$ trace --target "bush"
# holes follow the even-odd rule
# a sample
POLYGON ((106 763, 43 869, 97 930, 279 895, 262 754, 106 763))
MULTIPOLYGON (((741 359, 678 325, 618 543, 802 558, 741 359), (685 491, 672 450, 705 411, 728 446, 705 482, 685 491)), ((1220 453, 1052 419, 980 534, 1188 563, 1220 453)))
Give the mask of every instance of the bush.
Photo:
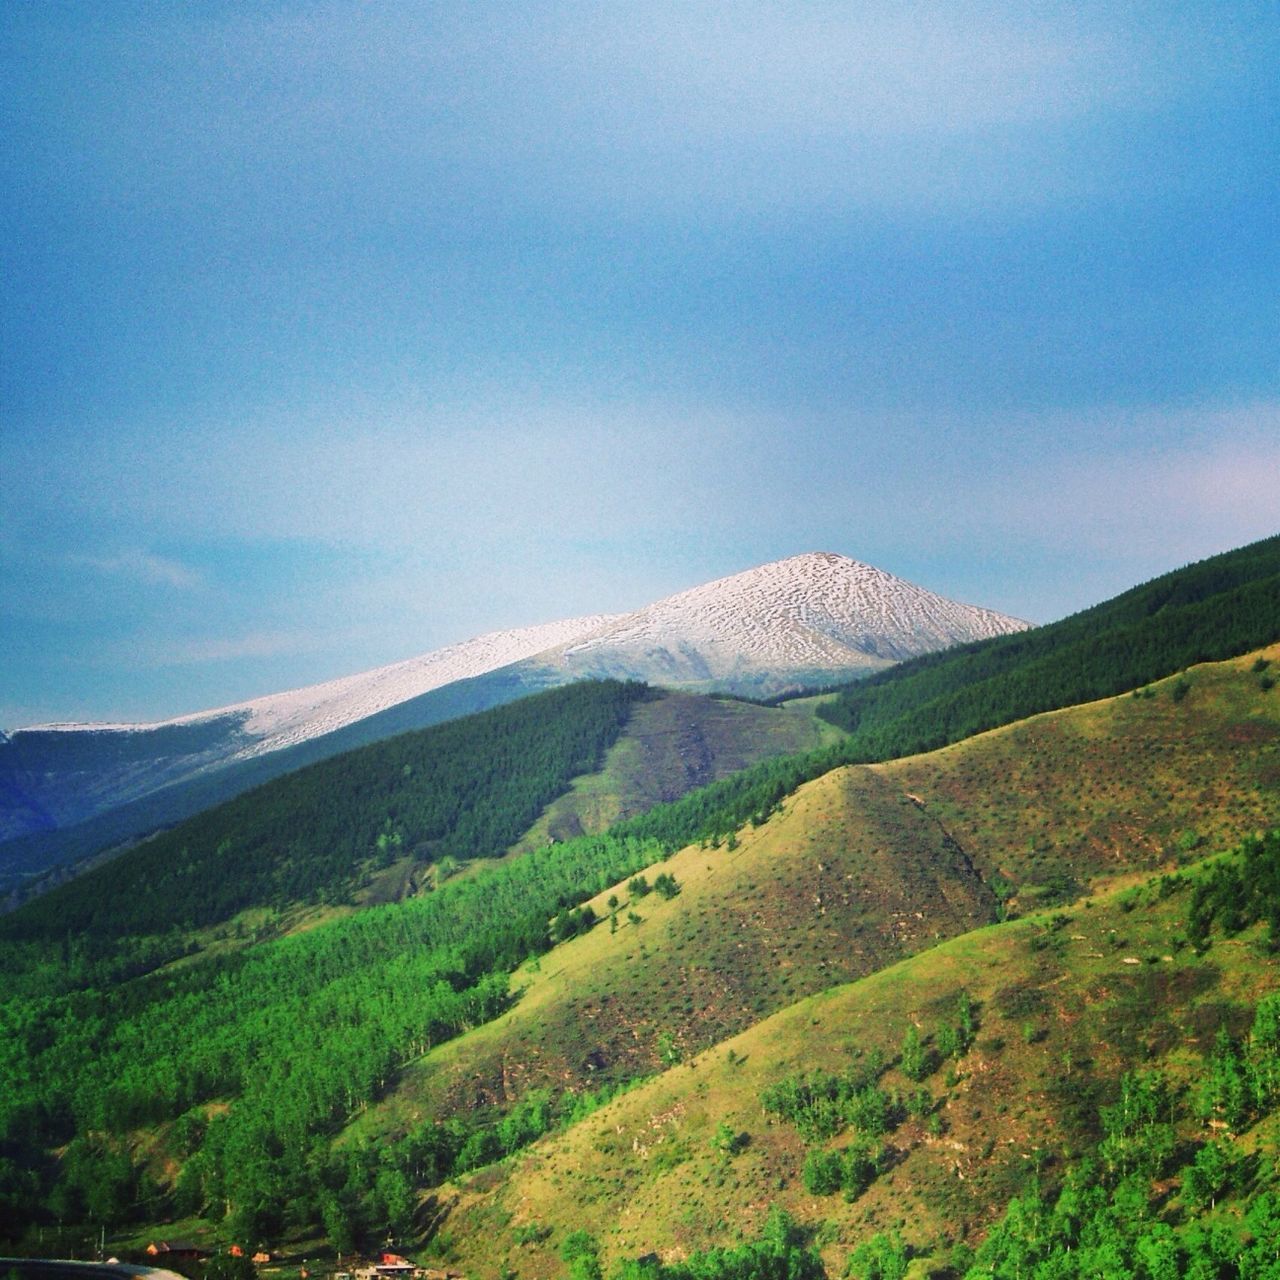
POLYGON ((845 1275, 856 1280, 904 1280, 909 1260, 908 1250, 896 1233, 891 1235, 880 1233, 862 1242, 849 1256, 845 1275))
POLYGON ((653 890, 666 900, 670 900, 680 893, 680 885, 674 876, 668 873, 664 873, 657 876, 653 884, 653 890))
POLYGON ((843 1164, 840 1153, 814 1150, 807 1155, 801 1175, 806 1192, 815 1195, 832 1195, 843 1187, 843 1164))

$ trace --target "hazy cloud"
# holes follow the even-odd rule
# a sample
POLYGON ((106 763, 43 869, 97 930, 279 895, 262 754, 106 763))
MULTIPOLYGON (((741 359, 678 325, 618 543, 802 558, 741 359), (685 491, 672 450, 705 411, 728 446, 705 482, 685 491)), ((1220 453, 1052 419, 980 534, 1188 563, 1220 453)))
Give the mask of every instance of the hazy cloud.
POLYGON ((297 656, 332 647, 337 643, 352 639, 349 633, 318 632, 310 629, 293 631, 264 631, 184 640, 175 645, 155 648, 150 655, 150 666, 191 665, 226 662, 249 658, 265 658, 281 656, 297 656))
POLYGON ((190 590, 201 585, 202 580, 199 574, 177 560, 140 549, 131 549, 108 555, 72 555, 66 558, 69 564, 86 568, 105 575, 126 577, 145 585, 171 587, 190 590))

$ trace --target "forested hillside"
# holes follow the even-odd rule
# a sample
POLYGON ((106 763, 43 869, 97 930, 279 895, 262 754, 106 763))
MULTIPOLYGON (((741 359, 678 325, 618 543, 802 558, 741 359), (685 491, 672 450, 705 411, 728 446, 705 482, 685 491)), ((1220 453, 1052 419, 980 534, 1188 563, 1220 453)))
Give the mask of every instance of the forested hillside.
MULTIPOLYGON (((55 876, 65 873, 72 864, 176 824, 272 780, 355 749, 513 702, 541 688, 507 669, 453 682, 322 736, 224 766, 169 785, 75 824, 0 842, 0 894, 21 894, 50 887, 42 873, 52 869, 55 876)), ((56 761, 29 760, 26 768, 59 767, 65 742, 56 761)), ((22 743, 22 754, 30 753, 38 737, 22 743)), ((148 737, 153 744, 163 741, 148 737)))
POLYGON ((818 713, 855 735, 850 748, 884 759, 927 750, 1033 714, 1124 692, 1197 663, 1224 659, 1256 649, 1280 637, 1280 540, 1280 535, 1165 575, 1055 624, 917 659, 844 690, 818 713))
POLYGON ((645 685, 597 682, 567 687, 470 717, 377 743, 279 779, 187 821, 0 921, 0 948, 7 943, 74 939, 74 949, 88 958, 108 952, 115 940, 160 935, 180 936, 253 907, 281 908, 299 902, 338 902, 351 898, 366 872, 410 855, 418 863, 499 856, 577 776, 596 767, 638 701, 648 696, 645 685))
POLYGON ((352 1134, 369 1145, 371 1170, 405 1159, 398 1140, 431 1116, 475 1116, 492 1125, 540 1091, 595 1090, 599 1083, 648 1075, 675 1058, 692 1059, 798 999, 866 974, 980 924, 1050 905, 1065 906, 1081 895, 1162 867, 1177 866, 1280 822, 1280 705, 1249 658, 1196 669, 1192 691, 1175 701, 1176 678, 1153 688, 1151 697, 1128 696, 1037 718, 928 755, 882 765, 842 767, 804 786, 770 819, 714 849, 690 845, 647 873, 675 877, 681 892, 668 901, 620 885, 587 904, 608 922, 515 976, 521 1000, 496 1022, 441 1047, 409 1067, 383 1099, 360 1116, 352 1134))
POLYGON ((1272 1280, 1280 1271, 1280 1176, 1274 1150, 1280 1131, 1280 994, 1273 928, 1280 833, 1247 841, 1226 857, 1061 908, 967 934, 855 983, 829 989, 678 1065, 530 1151, 444 1188, 433 1207, 442 1225, 425 1254, 485 1280, 513 1270, 526 1277, 581 1276, 574 1259, 587 1253, 610 1280, 780 1275, 779 1229, 788 1222, 808 1260, 804 1274, 871 1280, 920 1276, 1142 1280, 1272 1280), (762 1239, 775 1242, 773 1262, 729 1264, 722 1250, 762 1239))
MULTIPOLYGON (((1113 702, 1027 723, 933 755, 838 775, 776 812, 801 783, 872 752, 867 736, 750 769, 593 836, 544 843, 493 864, 577 774, 596 768, 647 691, 618 684, 575 686, 316 766, 182 826, 0 922, 0 960, 9 979, 0 1006, 0 1194, 11 1241, 67 1223, 103 1222, 113 1231, 178 1220, 227 1240, 314 1240, 318 1231, 338 1247, 430 1232, 446 1258, 449 1230, 423 1213, 422 1193, 473 1171, 563 1129, 567 1137, 612 1094, 823 987, 873 970, 984 921, 1072 898, 1111 876, 1200 857, 1219 837, 1273 823, 1280 780, 1272 653, 1169 677, 1113 702), (415 897, 353 912, 345 903, 400 864, 431 868, 415 897), (546 978, 518 967, 564 945, 546 978), (308 930, 278 936, 298 907, 310 912, 308 930)), ((1165 616, 1143 595, 1146 622, 1116 615, 1113 652, 1169 662, 1183 650, 1122 644, 1172 615, 1228 650, 1262 623, 1253 607, 1275 578, 1246 579, 1275 552, 1167 590, 1165 616)), ((894 1166, 861 1149, 824 1154, 824 1178, 884 1206, 865 1231, 892 1219, 894 1166)), ((1270 910, 1263 899, 1234 892, 1228 879, 1199 895, 1186 929, 1197 946, 1270 910)), ((883 1087, 893 1131, 926 1125, 919 1143, 931 1149, 933 1104, 856 1066, 854 1083, 833 1085, 836 1110, 883 1087)), ((683 1137, 651 1165, 692 1211, 708 1194, 679 1180, 704 1163, 683 1137)), ((742 1127, 767 1161, 752 1206, 775 1200, 794 1178, 764 1138, 742 1127)), ((732 1184, 739 1133, 708 1135, 717 1188, 732 1184)), ((608 1205, 630 1177, 615 1170, 573 1203, 608 1205)), ((456 1229, 479 1241, 510 1208, 491 1221, 455 1211, 456 1229)), ((1014 664, 989 680, 1014 702, 1026 685, 1014 664)), ((710 1220, 675 1243, 697 1250, 718 1240, 710 1220)), ((971 1241, 986 1219, 971 1213, 946 1230, 971 1241)), ((751 1236, 764 1217, 718 1209, 751 1236)), ((1026 1189, 997 1178, 992 1203, 1026 1189)), ((553 1274, 560 1264, 543 1252, 530 1274, 553 1274)), ((546 1240, 542 1221, 527 1221, 528 1244, 546 1240)), ((906 679, 934 679, 942 663, 906 679)), ((672 1200, 652 1208, 674 1221, 672 1200)))
MULTIPOLYGON (((291 904, 351 893, 366 872, 401 856, 447 870, 446 859, 501 854, 574 775, 596 767, 632 711, 651 696, 643 686, 606 682, 569 687, 482 715, 383 743, 274 783, 201 816, 0 922, 0 960, 11 980, 1 1010, 0 1193, 24 1224, 101 1217, 115 1223, 230 1204, 239 1234, 277 1233, 291 1224, 333 1219, 331 1166, 326 1144, 344 1121, 386 1090, 406 1062, 506 1007, 510 970, 594 921, 577 904, 660 856, 652 843, 609 835, 540 845, 477 876, 436 877, 434 890, 400 904, 380 905, 290 937, 258 940, 253 920, 291 904), (140 1126, 165 1132, 186 1169, 181 1187, 160 1188, 127 1139, 140 1126), (263 1055, 262 1046, 282 1038, 288 1052, 263 1055), (237 1103, 210 1126, 208 1109, 237 1103), (70 1140, 59 1160, 48 1152, 70 1140), (191 930, 204 927, 200 950, 191 930)), ((792 740, 804 718, 740 705, 689 710, 683 702, 650 725, 659 732, 696 731, 701 767, 792 740), (740 721, 754 727, 755 743, 740 743, 740 721)), ((638 747, 617 767, 652 785, 680 785, 680 779, 646 771, 664 752, 638 747)), ((440 1139, 465 1166, 466 1128, 440 1139)))
MULTIPOLYGON (((377 907, 293 936, 164 968, 129 982, 92 985, 75 946, 29 940, 5 956, 13 982, 0 1011, 2 1195, 16 1221, 50 1230, 60 1221, 103 1220, 115 1228, 197 1215, 225 1237, 277 1239, 318 1230, 348 1246, 386 1231, 412 1236, 418 1191, 517 1150, 598 1105, 610 1093, 835 980, 877 967, 994 915, 1000 896, 936 817, 926 782, 864 772, 866 783, 827 780, 759 830, 741 833, 742 848, 689 849, 660 876, 635 877, 662 855, 657 843, 614 834, 552 844, 402 903, 377 907), (500 1023, 513 995, 508 976, 521 962, 581 933, 585 968, 559 961, 500 1023), (455 1093, 423 1095, 401 1087, 461 1035, 482 1045, 480 1058, 458 1046, 455 1093), (368 1124, 383 1097, 397 1102, 390 1128, 368 1124), (354 1116, 363 1135, 332 1143, 354 1116), (562 1008, 546 1002, 556 989, 569 998, 562 1008), (475 1109, 478 1094, 499 1102, 475 1109)), ((1087 776, 1109 785, 1125 757, 1143 770, 1132 803, 1165 806, 1218 780, 1229 813, 1254 821, 1249 790, 1275 739, 1272 697, 1251 661, 1201 673, 1192 692, 1175 702, 1169 682, 1149 698, 1119 700, 1106 730, 1099 710, 1084 709, 1080 741, 1116 736, 1115 754, 1080 761, 1065 744, 1057 749, 1075 791, 1092 803, 1087 776), (1170 752, 1155 790, 1135 743, 1181 735, 1188 745, 1170 752), (1246 726, 1255 726, 1253 751, 1238 750, 1246 726)), ((981 752, 968 768, 949 768, 937 794, 947 804, 956 776, 981 798, 1027 749, 1020 727, 973 744, 981 752)), ((1012 804, 1003 801, 1009 870, 1039 865, 1012 804)), ((1156 828, 1181 829, 1187 818, 1179 800, 1156 828)), ((1132 865, 1146 865, 1150 850, 1140 841, 1132 865)), ((1045 777, 1029 799, 1054 795, 1045 777)), ((990 843, 998 833, 980 824, 974 834, 990 843)))

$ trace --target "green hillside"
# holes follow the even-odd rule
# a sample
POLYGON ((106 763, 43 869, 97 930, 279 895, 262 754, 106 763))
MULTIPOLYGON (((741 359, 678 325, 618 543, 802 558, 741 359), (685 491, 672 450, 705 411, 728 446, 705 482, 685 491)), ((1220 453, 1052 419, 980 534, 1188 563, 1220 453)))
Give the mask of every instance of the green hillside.
POLYGON ((1128 691, 1192 665, 1239 655, 1277 640, 1280 626, 1280 535, 1166 574, 1101 604, 1053 624, 920 658, 847 688, 817 712, 855 736, 848 749, 884 759, 931 749, 1034 714, 1128 691))
POLYGON ((216 1232, 275 1240, 319 1228, 350 1245, 394 1221, 398 1234, 413 1235, 419 1191, 520 1147, 625 1085, 699 1053, 799 999, 922 952, 1060 884, 1026 833, 1069 793, 1086 805, 1112 787, 1139 837, 1118 856, 1093 847, 1074 814, 1061 833, 1082 881, 1132 877, 1134 869, 1187 857, 1187 813, 1205 799, 1221 809, 1213 838, 1280 821, 1280 791, 1258 783, 1275 768, 1280 708, 1249 659, 1193 671, 1193 691, 1175 699, 1172 680, 1144 698, 1123 698, 1018 725, 916 760, 836 771, 804 788, 774 818, 717 849, 693 846, 659 865, 657 845, 603 836, 555 843, 402 903, 376 907, 280 940, 217 955, 102 990, 67 990, 50 968, 26 971, 32 994, 4 1002, 4 1197, 25 1223, 98 1214, 121 1226, 231 1208, 216 1232), (1137 744, 1161 742, 1166 771, 1152 779, 1137 744), (1023 788, 1015 772, 1024 759, 1038 761, 1040 786, 1023 788), (543 959, 510 982, 507 975, 530 954, 543 959), (658 893, 628 882, 640 868, 658 893))
MULTIPOLYGON (((1054 1258, 1053 1276, 1274 1275, 1273 1270, 1234 1270, 1257 1240, 1266 1246, 1258 1260, 1274 1267, 1276 1210, 1280 1207, 1280 1174, 1272 1160, 1280 1129, 1280 983, 1268 930, 1248 910, 1226 923, 1217 913, 1198 948, 1190 940, 1200 868, 966 935, 851 984, 833 987, 678 1065, 524 1154, 452 1184, 432 1207, 439 1227, 425 1254, 477 1277, 561 1275, 563 1245, 575 1231, 588 1234, 609 1276, 626 1260, 650 1254, 672 1260, 760 1236, 776 1207, 787 1211, 832 1274, 877 1275, 867 1262, 877 1252, 921 1260, 913 1274, 1028 1275, 1034 1263, 1054 1258), (1110 1267, 1089 1251, 1075 1262, 1067 1255, 1107 1245, 1110 1267), (1170 1264, 1164 1273, 1150 1265, 1157 1243, 1170 1264)), ((1245 882, 1280 865, 1280 835, 1248 849, 1245 882)))
POLYGON ((1194 692, 1174 701, 1175 677, 1144 698, 1123 697, 1033 719, 931 754, 885 765, 844 767, 802 787, 766 824, 742 829, 728 848, 691 846, 646 870, 647 879, 672 875, 681 892, 670 900, 635 894, 626 882, 604 890, 587 904, 603 920, 616 899, 617 931, 600 926, 515 975, 517 1001, 502 1017, 435 1050, 407 1068, 387 1097, 361 1116, 351 1135, 389 1154, 442 1115, 490 1124, 537 1091, 591 1091, 660 1071, 666 1058, 693 1056, 805 996, 860 976, 1004 915, 1135 879, 1280 822, 1280 702, 1260 683, 1251 658, 1194 669, 1194 692))
POLYGON ((658 840, 670 850, 709 834, 723 838, 747 821, 760 820, 799 785, 843 764, 880 762, 934 749, 1023 718, 1143 687, 1196 663, 1224 660, 1280 640, 1280 536, 1176 571, 1063 622, 914 659, 829 697, 810 701, 817 714, 846 730, 848 737, 823 750, 765 762, 619 827, 620 832, 658 840))
MULTIPOLYGON (((80 821, 0 842, 0 895, 29 896, 67 878, 83 860, 118 852, 121 848, 287 774, 370 744, 503 705, 538 691, 511 669, 504 669, 452 683, 315 738, 228 765, 169 785, 80 821)), ((88 745, 89 738, 24 732, 0 744, 0 771, 19 783, 34 774, 63 774, 76 763, 67 756, 88 745)), ((188 725, 175 744, 169 728, 147 733, 137 747, 153 758, 172 745, 198 746, 201 733, 217 731, 188 725)), ((91 772, 80 775, 86 794, 91 794, 104 779, 91 772)), ((123 751, 125 735, 116 735, 123 751)))
MULTIPOLYGON (((26 908, 0 924, 0 946, 11 984, 0 1010, 4 1095, 0 1110, 0 1187, 28 1223, 99 1213, 118 1223, 217 1194, 237 1203, 241 1227, 257 1224, 262 1204, 292 1200, 297 1221, 315 1220, 325 1202, 323 1182, 312 1173, 282 1185, 344 1119, 382 1092, 408 1060, 504 1008, 510 969, 590 922, 574 909, 584 896, 653 861, 659 851, 636 840, 595 838, 545 843, 505 862, 501 856, 538 813, 589 827, 601 820, 577 803, 588 793, 622 811, 781 747, 804 745, 828 733, 802 713, 662 695, 609 682, 566 688, 461 722, 380 744, 265 787, 180 828, 26 908), (188 1155, 185 1184, 162 1195, 145 1164, 120 1146, 135 1129, 174 1126, 188 1155), (399 906, 376 904, 377 889, 427 864, 433 875, 399 906), (334 891, 365 900, 361 913, 305 905, 334 891), (490 871, 447 878, 448 860, 464 853, 490 871), (280 1060, 261 1054, 285 1026, 291 1053, 280 1060), (213 1126, 205 1113, 230 1099, 238 1103, 213 1126), (51 1160, 46 1152, 70 1139, 72 1159, 51 1160), (101 1181, 113 1189, 95 1209, 89 1190, 101 1181), (249 1146, 260 1154, 253 1162, 232 1157, 249 1146)), ((281 1230, 281 1221, 267 1213, 262 1229, 281 1230)))
MULTIPOLYGON (((1059 913, 1137 914, 1138 900, 1113 896, 1280 822, 1280 711, 1272 675, 1280 650, 1188 667, 1177 644, 1151 649, 1166 670, 1121 696, 1041 713, 924 754, 879 760, 863 730, 825 745, 811 713, 652 694, 635 685, 579 685, 315 766, 183 825, 0 922, 0 958, 10 979, 0 1005, 0 1206, 15 1245, 64 1224, 104 1223, 120 1238, 164 1222, 184 1234, 345 1250, 390 1236, 487 1275, 480 1240, 518 1274, 559 1274, 566 1216, 578 1212, 602 1251, 573 1254, 575 1280, 654 1238, 666 1261, 720 1244, 747 1249, 733 1266, 756 1267, 760 1249, 834 1268, 844 1245, 907 1217, 908 1157, 867 1151, 806 1150, 849 1107, 881 1108, 892 1135, 920 1130, 919 1151, 945 1154, 938 1109, 891 1074, 904 1072, 936 1095, 943 1057, 977 1053, 997 994, 973 977, 969 1013, 945 975, 986 938, 1040 937, 1014 918, 1031 912, 1049 934, 1059 913), (909 1050, 899 1008, 848 1006, 837 1046, 851 1061, 822 1081, 763 1078, 753 1105, 801 1156, 800 1175, 771 1156, 756 1183, 733 1179, 772 1149, 756 1128, 716 1122, 704 1150, 649 1114, 640 1183, 597 1121, 677 1083, 676 1117, 718 1106, 719 1077, 688 1075, 729 1039, 789 1017, 787 1055, 815 1068, 835 1059, 803 1002, 837 987, 859 992, 897 972, 934 982, 900 996, 920 1022, 909 1050), (595 1133, 590 1187, 536 1162, 583 1133, 595 1133), (882 1207, 875 1219, 816 1214, 825 1191, 792 1198, 796 1178, 858 1190, 846 1203, 882 1207), (656 1237, 626 1219, 660 1215, 656 1237), (885 1037, 897 1040, 907 1066, 892 1065, 885 1037), (636 1189, 660 1173, 656 1201, 636 1189), (527 1188, 513 1171, 543 1170, 527 1188), (777 1201, 793 1222, 767 1215, 777 1201)), ((1225 573, 1190 570, 1187 584, 1139 621, 1100 606, 1093 635, 1154 634, 1155 618, 1219 619, 1212 646, 1233 652, 1251 627, 1275 540, 1225 573)), ((1124 953, 1118 982, 1090 988, 1093 1002, 1133 1022, 1123 976, 1151 970, 1271 909, 1259 895, 1155 891, 1143 911, 1190 910, 1183 946, 1124 953)), ((996 1212, 1026 1190, 1020 1153, 994 1181, 977 1181, 984 1208, 931 1208, 936 1232, 907 1242, 943 1270, 941 1248, 977 1243, 996 1212)), ((1068 995, 1106 949, 1026 943, 1066 959, 1052 981, 1068 995)), ((1003 1034, 980 1079, 1026 1090, 1021 1050, 1003 1034)), ((1139 1049, 1086 1068, 1086 1102, 1105 1104, 1139 1049)), ((1144 996, 1177 1020, 1203 995, 1198 979, 1144 996)), ((988 682, 1015 697, 1043 652, 988 682)), ((1261 993, 1271 963, 1255 947, 1240 968, 1261 993)), ((979 1106, 973 1130, 1014 1134, 1003 1113, 979 1106)), ((1070 1158, 1033 1157, 1053 1195, 1070 1158)), ((1027 1132, 1055 1133, 1068 1122, 1049 1109, 1030 1117, 1027 1132)), ((1079 1136, 1104 1123, 1095 1105, 1060 1131, 1079 1136)), ((992 961, 1017 987, 1020 959, 992 961)), ((1199 1141, 1179 1112, 1181 1151, 1199 1141)), ((1093 1035, 1097 1018, 1064 1005, 1093 1035)))
POLYGON ((597 682, 572 686, 467 718, 374 744, 277 780, 185 822, 0 921, 0 944, 70 937, 88 962, 111 954, 115 944, 142 936, 170 938, 177 946, 190 931, 221 923, 252 907, 280 911, 300 903, 339 903, 351 900, 375 874, 403 858, 438 867, 461 858, 498 857, 578 775, 594 769, 617 738, 633 706, 649 694, 643 685, 597 682))

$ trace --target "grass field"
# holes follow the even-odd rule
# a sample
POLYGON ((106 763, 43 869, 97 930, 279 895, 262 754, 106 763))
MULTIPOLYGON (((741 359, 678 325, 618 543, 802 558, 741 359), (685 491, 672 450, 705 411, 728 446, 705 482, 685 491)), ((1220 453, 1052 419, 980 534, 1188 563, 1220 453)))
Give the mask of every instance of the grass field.
POLYGON ((601 771, 575 780, 569 793, 555 801, 515 848, 522 849, 601 830, 617 822, 772 756, 805 752, 834 742, 844 734, 815 716, 812 707, 795 709, 763 707, 743 702, 665 691, 636 707, 619 741, 610 749, 601 771))

